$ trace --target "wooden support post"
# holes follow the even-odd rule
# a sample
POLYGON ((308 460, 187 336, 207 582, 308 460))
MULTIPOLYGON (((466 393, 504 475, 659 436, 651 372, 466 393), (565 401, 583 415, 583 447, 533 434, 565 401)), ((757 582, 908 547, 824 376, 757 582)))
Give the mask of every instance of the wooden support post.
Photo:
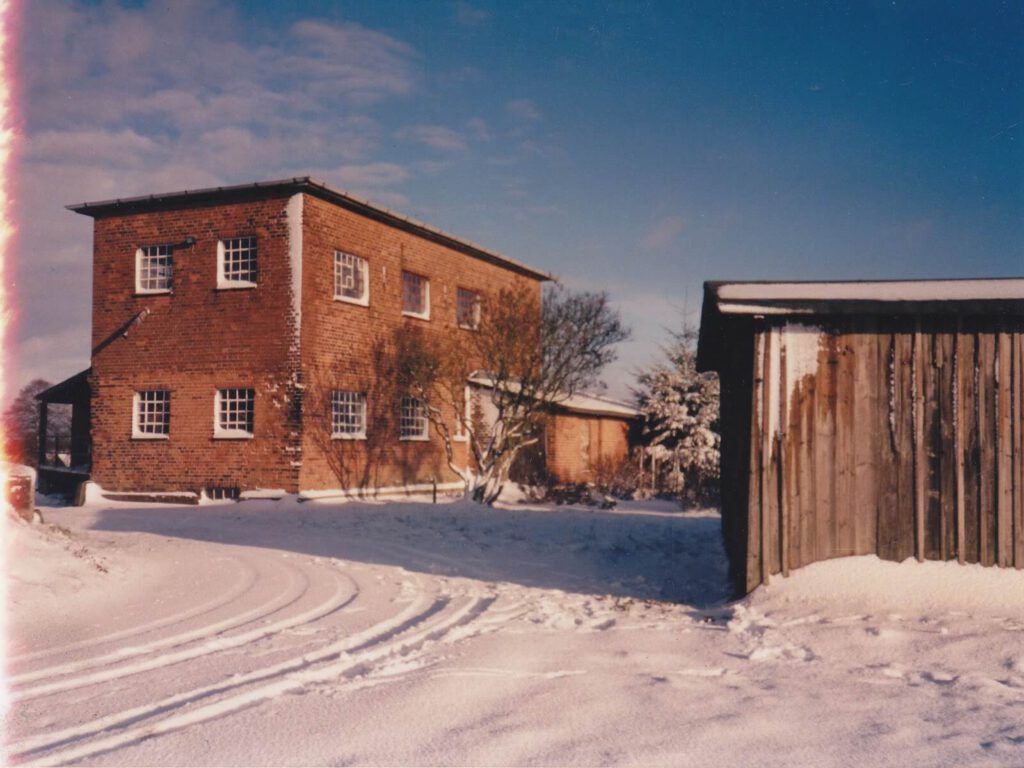
POLYGON ((772 333, 771 329, 766 329, 764 335, 762 373, 761 443, 760 462, 760 497, 761 569, 762 583, 768 583, 770 576, 771 536, 769 514, 770 499, 769 494, 768 477, 773 437, 771 433, 771 409, 777 405, 770 402, 771 378, 775 373, 771 368, 771 353, 772 333))
POLYGON ((788 578, 790 567, 790 517, 791 513, 785 491, 787 484, 783 459, 788 441, 788 410, 789 394, 786 373, 786 347, 784 330, 779 330, 779 370, 777 375, 779 380, 778 426, 778 439, 774 441, 776 466, 777 471, 776 484, 779 530, 779 556, 782 575, 788 578))
POLYGON ((39 406, 38 443, 37 460, 38 466, 43 467, 46 463, 46 442, 48 426, 47 424, 48 418, 48 405, 45 401, 40 401, 39 406))

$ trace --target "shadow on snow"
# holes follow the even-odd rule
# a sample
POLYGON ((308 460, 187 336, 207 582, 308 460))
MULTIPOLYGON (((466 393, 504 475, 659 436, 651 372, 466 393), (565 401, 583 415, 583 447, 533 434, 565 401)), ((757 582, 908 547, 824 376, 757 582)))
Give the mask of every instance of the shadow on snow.
POLYGON ((119 506, 99 510, 95 530, 134 532, 244 546, 269 548, 313 556, 401 567, 411 571, 429 574, 640 600, 667 600, 705 609, 721 606, 730 595, 718 516, 657 515, 630 511, 607 512, 575 507, 534 509, 505 506, 490 508, 460 501, 434 505, 416 502, 301 503, 289 498, 278 502, 254 501, 194 507, 162 506, 135 507, 119 506))

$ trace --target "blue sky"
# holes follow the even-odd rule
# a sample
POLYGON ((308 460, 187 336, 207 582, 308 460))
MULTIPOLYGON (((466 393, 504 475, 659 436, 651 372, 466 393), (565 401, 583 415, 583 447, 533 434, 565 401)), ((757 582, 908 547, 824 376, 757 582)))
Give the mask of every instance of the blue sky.
POLYGON ((613 394, 626 394, 631 369, 655 359, 664 329, 699 311, 701 281, 709 279, 844 279, 1023 275, 1024 267, 1024 9, 1019 3, 878 2, 745 4, 665 2, 204 2, 185 0, 173 3, 26 2, 19 32, 22 131, 17 196, 20 231, 15 253, 19 310, 12 389, 38 375, 55 381, 88 365, 91 221, 62 209, 65 203, 309 174, 564 277, 570 287, 607 290, 635 333, 607 378, 613 394))

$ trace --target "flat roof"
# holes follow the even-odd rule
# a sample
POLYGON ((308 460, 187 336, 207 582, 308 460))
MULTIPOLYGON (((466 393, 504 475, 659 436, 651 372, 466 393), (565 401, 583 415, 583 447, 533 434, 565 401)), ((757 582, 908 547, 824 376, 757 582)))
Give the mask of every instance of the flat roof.
POLYGON ((300 193, 309 194, 359 214, 469 255, 541 281, 554 280, 552 275, 484 247, 331 186, 313 177, 304 176, 284 179, 236 185, 164 193, 68 205, 67 209, 96 219, 127 214, 263 199, 300 193))

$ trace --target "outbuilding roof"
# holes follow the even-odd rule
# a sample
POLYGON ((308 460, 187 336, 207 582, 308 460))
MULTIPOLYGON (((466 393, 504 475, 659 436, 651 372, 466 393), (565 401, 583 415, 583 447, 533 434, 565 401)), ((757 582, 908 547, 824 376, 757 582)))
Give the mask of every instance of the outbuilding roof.
POLYGON ((758 317, 783 317, 824 318, 841 315, 888 316, 915 316, 1000 315, 1024 317, 1024 279, 1019 278, 869 281, 751 281, 731 282, 711 281, 705 283, 698 351, 699 370, 716 370, 725 326, 731 322, 758 317))
MULTIPOLYGON (((609 416, 630 419, 641 417, 641 412, 636 408, 622 402, 594 395, 577 393, 570 395, 562 395, 551 401, 550 405, 557 410, 580 414, 609 416)), ((494 380, 489 376, 479 372, 472 375, 467 379, 470 383, 481 387, 490 388, 495 387, 494 380)), ((513 392, 518 392, 518 384, 507 382, 504 386, 513 392)))
POLYGON ((70 210, 96 219, 126 214, 197 207, 205 205, 265 199, 301 193, 309 194, 369 218, 488 262, 541 281, 553 280, 552 275, 486 248, 331 186, 313 177, 303 176, 284 179, 229 186, 180 191, 76 204, 65 206, 70 210))

